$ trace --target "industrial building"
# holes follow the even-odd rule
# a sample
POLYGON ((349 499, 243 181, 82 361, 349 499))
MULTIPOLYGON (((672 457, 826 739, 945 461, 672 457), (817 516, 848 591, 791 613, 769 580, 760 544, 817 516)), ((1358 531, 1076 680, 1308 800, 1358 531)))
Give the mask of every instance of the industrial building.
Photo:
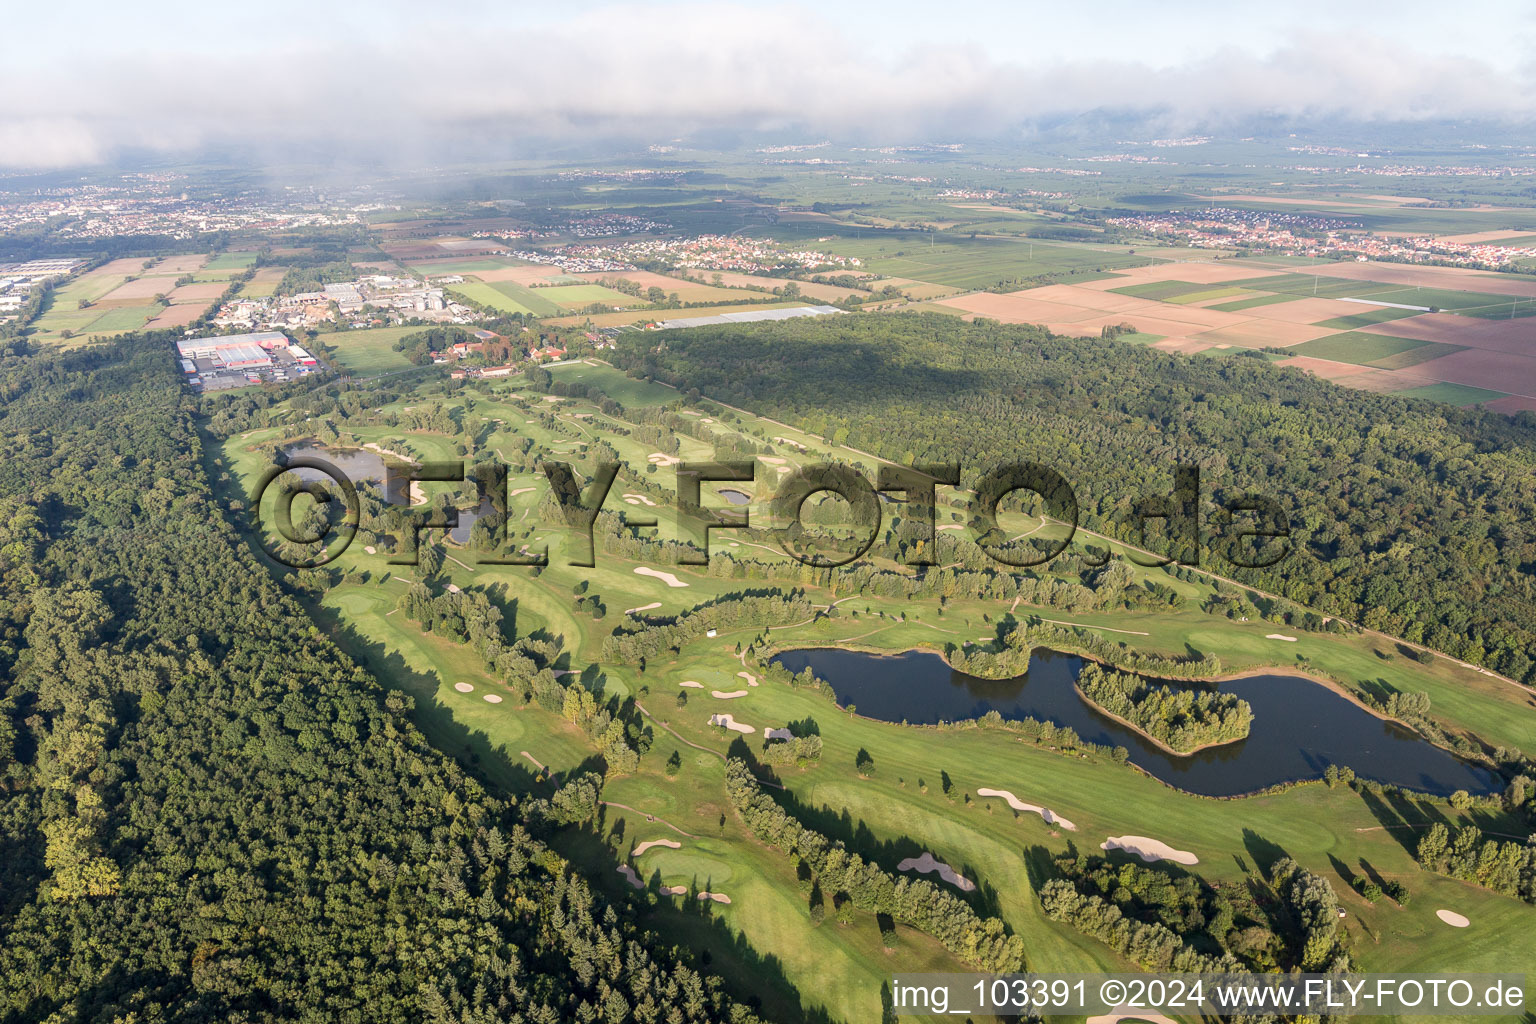
POLYGON ((223 390, 257 383, 286 381, 319 369, 318 361, 306 350, 277 330, 250 334, 189 339, 176 343, 181 366, 190 384, 202 391, 223 390))

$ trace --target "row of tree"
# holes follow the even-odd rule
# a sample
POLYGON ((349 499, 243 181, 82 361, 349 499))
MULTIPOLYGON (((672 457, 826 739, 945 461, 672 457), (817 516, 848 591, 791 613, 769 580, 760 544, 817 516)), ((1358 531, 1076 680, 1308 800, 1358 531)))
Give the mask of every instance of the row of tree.
POLYGON ((968 903, 926 880, 894 875, 803 825, 763 791, 744 760, 732 757, 726 765, 726 788, 733 807, 757 838, 798 858, 813 873, 815 885, 824 892, 846 895, 852 906, 867 913, 883 914, 934 936, 962 961, 978 971, 1006 973, 1023 971, 1025 962, 1023 938, 1009 933, 1000 918, 979 916, 968 903))

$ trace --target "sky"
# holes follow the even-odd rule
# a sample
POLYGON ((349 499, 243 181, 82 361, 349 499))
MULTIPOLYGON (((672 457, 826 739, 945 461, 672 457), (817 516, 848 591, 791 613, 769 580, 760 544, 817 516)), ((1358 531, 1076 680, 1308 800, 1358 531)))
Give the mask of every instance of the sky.
POLYGON ((1258 116, 1400 121, 1476 118, 1536 122, 1536 5, 1527 0, 1289 0, 1281 5, 1198 0, 933 4, 916 0, 838 3, 516 3, 457 0, 450 6, 382 0, 367 3, 275 0, 258 5, 160 2, 112 5, 62 0, 8 10, 0 56, 0 167, 58 167, 94 163, 126 149, 179 153, 235 142, 341 151, 351 147, 393 147, 401 159, 429 159, 437 144, 481 137, 672 139, 707 130, 910 142, 966 135, 1005 137, 1040 121, 1099 111, 1140 115, 1168 131, 1208 129, 1258 116))

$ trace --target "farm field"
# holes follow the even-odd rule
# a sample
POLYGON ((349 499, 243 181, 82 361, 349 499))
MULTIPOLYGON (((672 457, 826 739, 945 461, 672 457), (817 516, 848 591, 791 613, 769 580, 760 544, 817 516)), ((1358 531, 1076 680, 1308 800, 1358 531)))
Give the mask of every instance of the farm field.
MULTIPOLYGON (((738 303, 756 294, 762 294, 784 285, 785 281, 769 278, 751 278, 747 275, 729 275, 735 278, 756 282, 774 282, 769 285, 723 281, 727 275, 721 274, 722 284, 735 284, 739 287, 723 287, 686 280, 676 276, 644 271, 625 271, 621 272, 597 272, 574 275, 578 280, 600 286, 611 280, 626 281, 643 289, 659 287, 669 296, 675 294, 681 302, 738 303), (752 289, 744 294, 742 286, 752 289)), ((708 280, 715 278, 715 271, 703 271, 694 273, 708 280)), ((631 304, 645 300, 625 295, 631 304)))
POLYGON ((645 301, 621 292, 595 284, 555 285, 531 289, 540 299, 557 304, 565 309, 577 309, 596 303, 620 307, 647 305, 645 301))
POLYGON ((119 333, 141 329, 184 326, 197 319, 226 288, 229 270, 205 270, 206 256, 194 255, 149 260, 128 258, 115 260, 64 282, 55 288, 49 308, 31 325, 31 335, 38 343, 77 345, 119 333), (178 286, 175 281, 190 274, 194 283, 178 286))
POLYGON ((1074 247, 1065 244, 986 238, 962 242, 938 241, 916 232, 899 238, 884 236, 869 240, 841 238, 823 244, 831 251, 864 260, 862 269, 889 276, 962 289, 991 287, 1005 281, 1050 275, 1089 274, 1148 264, 1154 261, 1144 256, 1074 247))
POLYGON ((1093 337, 1105 328, 1126 324, 1140 333, 1162 335, 1158 348, 1191 355, 1233 348, 1286 348, 1292 359, 1285 364, 1373 391, 1412 392, 1414 396, 1481 396, 1486 402, 1536 400, 1536 354, 1531 349, 1525 311, 1536 313, 1536 284, 1517 280, 1488 284, 1488 278, 1512 275, 1426 273, 1443 269, 1359 263, 1312 265, 1309 272, 1251 276, 1257 260, 1170 264, 1119 271, 1111 280, 1049 286, 1004 294, 976 293, 937 300, 963 313, 1013 322, 1038 322, 1059 333, 1093 337), (1491 289, 1477 292, 1446 288, 1447 282, 1491 289), (1532 297, 1496 294, 1494 285, 1513 292, 1532 291, 1532 297), (1367 366, 1380 373, 1356 374, 1350 366, 1367 366), (1437 382, 1457 386, 1434 391, 1437 382))
POLYGON ((737 312, 745 312, 805 306, 810 303, 795 300, 751 303, 702 307, 694 309, 673 310, 641 308, 612 313, 582 314, 551 318, 548 323, 555 326, 579 326, 590 322, 595 327, 618 327, 673 318, 712 315, 737 312))
MULTIPOLYGON (((1443 800, 1404 795, 1379 803, 1349 788, 1313 784, 1230 801, 1192 797, 1098 754, 1055 749, 1004 730, 915 728, 859 717, 818 691, 774 682, 740 649, 760 628, 728 629, 633 666, 603 658, 603 639, 620 623, 677 615, 761 583, 692 566, 664 567, 599 546, 590 569, 566 565, 573 541, 563 526, 540 519, 545 486, 539 474, 518 472, 509 480, 509 542, 551 549, 545 571, 484 564, 474 547, 446 543, 442 569, 427 585, 496 594, 511 634, 561 637, 560 667, 615 701, 631 700, 651 740, 638 770, 607 779, 600 825, 561 832, 553 841, 609 898, 634 902, 646 923, 713 954, 738 979, 750 979, 766 1005, 821 1010, 837 1021, 864 1021, 880 1011, 871 999, 891 967, 872 916, 813 927, 791 861, 747 832, 724 791, 724 758, 762 755, 762 744, 710 723, 722 708, 755 729, 813 722, 824 752, 813 766, 775 771, 780 804, 886 870, 925 851, 984 885, 1005 924, 1026 937, 1029 967, 1045 971, 1124 970, 1131 966, 1099 942, 1045 917, 1035 893, 1051 858, 1074 848, 1093 851, 1105 836, 1151 834, 1198 854, 1200 876, 1221 885, 1249 886, 1280 856, 1291 856, 1331 881, 1349 918, 1342 924, 1362 969, 1381 972, 1455 963, 1460 970, 1505 970, 1511 956, 1536 957, 1527 906, 1421 870, 1412 859, 1413 836, 1431 820, 1466 820, 1443 800), (618 869, 625 865, 648 887, 677 885, 724 894, 732 901, 692 914, 672 897, 638 895, 618 869), (1349 887, 1358 874, 1405 883, 1414 896, 1410 906, 1366 902, 1349 887), (997 787, 1045 805, 1076 826, 1071 833, 976 792, 997 787), (1477 925, 1457 932, 1435 918, 1440 907, 1454 907, 1477 925), (737 942, 776 958, 773 971, 738 957, 737 942), (576 591, 599 599, 607 613, 598 619, 575 605, 576 591), (859 751, 873 755, 875 774, 854 771, 859 751)), ((398 609, 420 572, 354 545, 338 563, 347 580, 324 591, 318 620, 375 675, 415 698, 414 720, 438 746, 460 752, 489 783, 519 797, 547 797, 596 753, 585 733, 490 673, 467 645, 421 629, 398 609)), ((1069 620, 1149 652, 1210 651, 1231 671, 1304 666, 1332 677, 1430 694, 1437 721, 1491 743, 1536 747, 1536 723, 1523 713, 1526 694, 1443 658, 1424 665, 1368 635, 1308 633, 1277 644, 1270 624, 1238 621, 1200 611, 1208 585, 1135 565, 1134 578, 1166 585, 1183 596, 1182 609, 1138 612, 1083 610, 1069 620)), ((374 444, 425 459, 512 453, 526 443, 545 455, 580 462, 602 442, 623 462, 609 507, 660 521, 640 536, 673 537, 678 527, 671 476, 634 420, 605 413, 596 400, 549 397, 514 379, 447 394, 431 382, 344 427, 344 444, 374 444), (455 434, 413 425, 412 415, 440 409, 477 432, 455 434)), ((772 630, 772 647, 844 646, 894 653, 992 633, 991 619, 1029 609, 986 600, 952 599, 940 614, 922 602, 832 589, 802 582, 823 615, 772 630)), ((756 517, 771 481, 797 465, 834 456, 873 470, 876 460, 776 422, 637 379, 591 359, 550 367, 553 380, 595 388, 627 410, 668 410, 702 427, 737 432, 763 446, 750 507, 756 517)), ((223 441, 218 458, 242 481, 254 480, 275 444, 301 426, 261 428, 223 441)), ((929 936, 897 926, 903 969, 960 970, 959 962, 929 936)), ((403 329, 325 335, 342 362, 351 341, 354 362, 390 345, 403 329)), ((782 561, 782 553, 752 534, 716 533, 711 548, 734 557, 782 561)), ((663 442, 675 458, 709 460, 714 447, 686 432, 663 442)), ((1350 340, 1390 358, 1411 340, 1367 335, 1350 340)), ((1484 829, 1504 826, 1497 814, 1472 813, 1484 829)), ((963 513, 945 509, 940 522, 962 528, 963 513)), ((449 493, 452 485, 433 483, 426 494, 449 493)), ((1468 399, 1444 390, 1434 400, 1468 399)))
POLYGON ((534 290, 511 281, 488 283, 477 281, 467 281, 461 284, 447 286, 450 293, 461 295, 472 301, 503 312, 542 316, 560 312, 560 307, 551 299, 541 296, 534 290))

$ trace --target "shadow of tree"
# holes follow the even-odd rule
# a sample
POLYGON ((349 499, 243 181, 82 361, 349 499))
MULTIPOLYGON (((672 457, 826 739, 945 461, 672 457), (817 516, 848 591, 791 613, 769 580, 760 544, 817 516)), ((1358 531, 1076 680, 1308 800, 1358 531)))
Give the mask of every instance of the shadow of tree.
POLYGON ((795 1024, 834 1024, 834 1019, 825 1008, 808 1006, 785 973, 782 960, 771 954, 762 954, 724 921, 714 901, 697 899, 698 892, 711 891, 712 879, 692 877, 688 893, 678 896, 662 895, 660 871, 652 871, 643 889, 635 889, 618 870, 624 860, 597 831, 574 827, 561 830, 548 838, 551 845, 578 868, 606 898, 630 905, 642 927, 676 945, 692 968, 719 977, 729 995, 772 1020, 795 1024))

